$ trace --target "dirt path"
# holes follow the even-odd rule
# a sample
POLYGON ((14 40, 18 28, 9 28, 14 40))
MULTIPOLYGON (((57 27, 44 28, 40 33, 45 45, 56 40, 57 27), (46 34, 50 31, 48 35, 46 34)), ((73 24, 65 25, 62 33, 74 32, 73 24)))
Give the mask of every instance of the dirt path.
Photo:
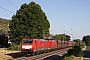
POLYGON ((12 56, 8 55, 7 54, 19 52, 21 51, 11 51, 4 48, 0 48, 0 60, 10 60, 11 59, 12 60, 14 58, 12 56))

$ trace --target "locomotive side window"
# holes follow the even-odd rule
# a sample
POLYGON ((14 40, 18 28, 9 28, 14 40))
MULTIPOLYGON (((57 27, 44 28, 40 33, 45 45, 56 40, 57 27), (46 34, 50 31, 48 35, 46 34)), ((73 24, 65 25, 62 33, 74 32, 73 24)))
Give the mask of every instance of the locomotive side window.
POLYGON ((32 40, 23 40, 23 43, 32 43, 32 40))

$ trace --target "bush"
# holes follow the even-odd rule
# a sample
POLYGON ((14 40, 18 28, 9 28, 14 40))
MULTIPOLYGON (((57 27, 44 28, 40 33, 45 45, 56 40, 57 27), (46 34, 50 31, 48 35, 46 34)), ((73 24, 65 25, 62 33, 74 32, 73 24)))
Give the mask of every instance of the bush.
POLYGON ((81 50, 80 46, 74 46, 73 52, 74 56, 77 56, 81 50))
POLYGON ((81 50, 80 46, 75 46, 71 49, 69 49, 67 54, 69 55, 67 56, 75 55, 73 56, 77 56, 81 50))
POLYGON ((21 50, 20 45, 14 45, 16 44, 13 45, 9 47, 8 46, 8 50, 19 50, 17 51, 21 50))
POLYGON ((81 49, 85 47, 86 45, 83 41, 80 45, 81 49))
POLYGON ((64 57, 63 60, 72 60, 72 57, 64 57))
POLYGON ((86 46, 85 42, 79 42, 74 45, 76 46, 80 46, 81 49, 85 47, 86 46))
POLYGON ((73 54, 73 49, 69 49, 68 52, 68 56, 74 55, 73 54))
MULTIPOLYGON (((72 49, 69 49, 66 56, 67 56, 69 57, 64 57, 63 60, 73 60, 74 57, 74 59, 76 58, 74 56, 78 56, 79 52, 80 54, 81 49, 85 47, 87 45, 83 42, 78 42, 80 43, 76 43, 75 46, 72 47, 72 49), (71 57, 70 58, 70 56, 71 56, 71 57)), ((76 59, 76 60, 77 60, 78 59, 76 59)))

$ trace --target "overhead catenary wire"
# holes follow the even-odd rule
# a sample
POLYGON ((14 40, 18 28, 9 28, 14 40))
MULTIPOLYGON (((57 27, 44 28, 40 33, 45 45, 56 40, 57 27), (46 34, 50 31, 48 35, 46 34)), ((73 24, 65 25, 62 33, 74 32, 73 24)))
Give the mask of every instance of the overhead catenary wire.
POLYGON ((2 9, 9 12, 14 14, 15 13, 11 11, 2 7, 0 7, 2 9))
MULTIPOLYGON (((0 5, 0 9, 2 9, 13 14, 15 14, 15 13, 1 6, 0 5)), ((17 6, 8 0, 5 0, 8 2, 14 6, 14 7, 19 8, 17 6)), ((6 16, 6 14, 4 14, 0 13, 2 15, 6 16)))
POLYGON ((17 8, 19 8, 17 6, 8 0, 5 0, 8 2, 17 8))

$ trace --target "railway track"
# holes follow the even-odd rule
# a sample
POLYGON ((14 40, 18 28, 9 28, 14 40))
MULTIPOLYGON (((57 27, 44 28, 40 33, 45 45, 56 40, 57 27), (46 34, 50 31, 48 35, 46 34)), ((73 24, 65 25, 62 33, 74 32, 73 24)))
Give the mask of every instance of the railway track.
POLYGON ((14 59, 15 60, 43 60, 48 57, 55 55, 61 54, 61 55, 65 54, 68 49, 71 49, 69 48, 64 48, 66 49, 62 49, 50 52, 37 55, 33 56, 29 55, 22 57, 14 59))

